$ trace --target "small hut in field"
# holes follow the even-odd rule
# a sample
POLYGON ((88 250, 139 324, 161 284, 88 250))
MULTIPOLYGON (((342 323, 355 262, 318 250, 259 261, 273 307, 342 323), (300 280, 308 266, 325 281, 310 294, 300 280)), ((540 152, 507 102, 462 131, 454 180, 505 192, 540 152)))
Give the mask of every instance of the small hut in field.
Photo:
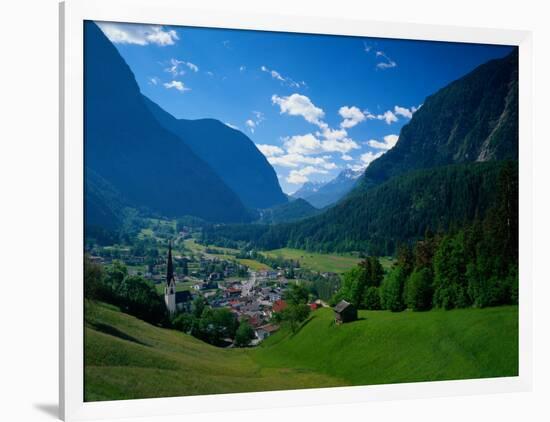
POLYGON ((358 316, 357 309, 350 303, 342 299, 334 308, 335 316, 335 322, 338 324, 349 322, 357 320, 358 316))

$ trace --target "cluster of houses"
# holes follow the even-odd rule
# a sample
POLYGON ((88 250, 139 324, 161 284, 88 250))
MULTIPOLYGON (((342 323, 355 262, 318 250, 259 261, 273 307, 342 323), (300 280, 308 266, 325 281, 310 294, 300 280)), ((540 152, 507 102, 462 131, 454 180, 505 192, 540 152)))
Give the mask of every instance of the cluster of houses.
POLYGON ((278 330, 279 326, 270 322, 275 312, 280 312, 285 309, 287 305, 283 298, 283 293, 286 286, 286 280, 276 283, 269 283, 270 278, 259 278, 257 273, 252 272, 250 278, 245 281, 233 282, 221 287, 221 294, 209 303, 214 307, 224 307, 230 309, 237 317, 239 321, 246 321, 255 330, 255 338, 251 344, 253 345, 257 344, 278 330))
MULTIPOLYGON (((217 308, 228 308, 235 314, 239 321, 247 321, 254 330, 255 338, 250 345, 257 345, 271 335, 279 330, 279 325, 272 322, 274 313, 281 312, 287 307, 287 303, 283 300, 284 292, 289 285, 283 270, 248 271, 248 278, 243 280, 232 277, 237 267, 235 263, 215 260, 217 263, 221 262, 225 265, 216 265, 223 271, 211 271, 213 260, 201 256, 197 270, 184 277, 176 272, 180 261, 186 257, 176 256, 172 257, 171 244, 168 251, 168 259, 153 263, 153 272, 149 272, 143 275, 157 284, 163 283, 165 303, 169 312, 174 313, 184 311, 190 311, 193 298, 200 295, 208 299, 210 306, 217 308), (177 288, 177 279, 191 282, 188 289, 183 291, 177 288)), ((357 320, 357 311, 352 304, 342 301, 334 307, 336 324, 357 320)), ((144 264, 143 258, 127 256, 124 262, 130 265, 144 264)), ((109 257, 92 256, 92 260, 105 264, 110 261, 109 257)), ((313 311, 326 305, 318 300, 309 304, 313 311)))

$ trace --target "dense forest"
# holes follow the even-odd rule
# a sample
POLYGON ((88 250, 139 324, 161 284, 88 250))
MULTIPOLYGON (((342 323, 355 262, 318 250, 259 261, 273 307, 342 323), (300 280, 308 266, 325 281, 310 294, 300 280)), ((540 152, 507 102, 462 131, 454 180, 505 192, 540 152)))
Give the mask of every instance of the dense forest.
POLYGON ((488 210, 496 202, 498 181, 503 172, 510 175, 510 183, 517 183, 517 162, 489 162, 453 165, 418 171, 397 177, 365 192, 355 192, 336 206, 319 215, 296 223, 275 225, 210 225, 203 230, 203 242, 224 246, 251 245, 261 249, 288 247, 324 252, 361 251, 370 255, 393 255, 401 243, 421 238, 428 229, 439 232, 445 232, 464 227, 476 220, 484 218, 488 210))

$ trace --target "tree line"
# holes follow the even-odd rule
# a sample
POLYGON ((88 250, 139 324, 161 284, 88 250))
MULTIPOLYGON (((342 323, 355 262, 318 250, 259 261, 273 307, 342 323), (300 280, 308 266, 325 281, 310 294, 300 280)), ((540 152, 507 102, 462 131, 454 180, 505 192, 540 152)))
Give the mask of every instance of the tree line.
POLYGON ((395 264, 386 275, 376 257, 365 258, 357 267, 344 274, 342 287, 330 300, 333 304, 345 298, 360 309, 401 311, 408 308, 418 312, 435 308, 444 309, 493 306, 518 303, 518 184, 516 174, 512 167, 503 167, 496 185, 497 200, 482 219, 476 219, 461 229, 452 229, 445 233, 434 233, 427 229, 423 238, 411 244, 405 243, 399 247, 395 264))

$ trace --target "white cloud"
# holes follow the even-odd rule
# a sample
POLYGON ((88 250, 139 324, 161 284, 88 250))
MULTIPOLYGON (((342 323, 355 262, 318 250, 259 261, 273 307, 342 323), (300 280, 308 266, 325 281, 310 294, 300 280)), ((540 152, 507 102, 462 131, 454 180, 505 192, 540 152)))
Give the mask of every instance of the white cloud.
POLYGON ((249 129, 251 133, 254 133, 254 130, 256 126, 256 124, 253 120, 249 119, 245 121, 245 124, 249 129))
POLYGON ((315 106, 307 96, 306 96, 295 93, 289 96, 281 97, 274 95, 272 97, 272 102, 280 107, 281 114, 288 114, 294 116, 302 116, 305 120, 322 128, 326 128, 328 126, 322 120, 325 114, 321 108, 315 106))
POLYGON ((347 138, 342 139, 332 138, 321 140, 312 134, 310 133, 303 135, 296 135, 291 137, 285 138, 284 145, 288 153, 293 154, 313 155, 328 152, 338 152, 344 154, 349 152, 354 149, 360 149, 359 145, 351 139, 347 138))
POLYGON ((242 65, 239 67, 239 71, 242 72, 244 72, 246 70, 246 66, 242 65))
MULTIPOLYGON (((374 53, 377 63, 375 68, 383 70, 387 69, 397 67, 397 63, 394 60, 387 56, 387 54, 382 51, 378 50, 374 53)), ((364 50, 369 55, 372 50, 374 48, 365 41, 363 42, 364 50)))
POLYGON ((305 183, 309 181, 308 177, 297 172, 293 170, 292 170, 289 175, 286 179, 287 182, 293 184, 301 184, 305 183))
POLYGON ((233 129, 238 130, 239 130, 239 127, 230 123, 226 122, 225 121, 225 125, 233 129))
POLYGON ((181 69, 181 66, 185 66, 187 67, 194 72, 198 72, 199 70, 198 66, 195 64, 191 62, 183 61, 176 59, 172 58, 169 63, 169 67, 165 69, 165 71, 171 73, 174 77, 185 74, 185 71, 181 69))
POLYGON ((367 168, 372 162, 384 154, 385 151, 381 151, 376 153, 370 152, 365 153, 360 156, 360 160, 363 167, 363 168, 367 168))
POLYGON ((180 69, 180 65, 184 63, 184 62, 172 58, 170 61, 170 66, 164 70, 167 72, 170 73, 174 76, 182 75, 186 72, 180 69))
POLYGON ((323 136, 325 139, 330 140, 339 140, 344 139, 347 135, 347 131, 344 129, 332 129, 327 126, 327 127, 323 128, 321 132, 316 132, 317 136, 323 136))
POLYGON ((261 71, 270 74, 272 78, 281 82, 291 87, 296 88, 300 88, 300 86, 305 86, 305 82, 297 82, 292 79, 288 77, 283 76, 280 72, 276 71, 277 70, 267 68, 264 64, 260 68, 261 71))
POLYGON ((256 118, 256 124, 258 124, 265 120, 264 115, 262 112, 258 111, 252 111, 252 113, 256 118))
POLYGON ((365 116, 365 118, 369 120, 373 119, 377 119, 377 117, 376 115, 372 113, 367 110, 364 110, 363 112, 365 116))
POLYGON ((284 145, 288 153, 293 154, 317 154, 323 152, 321 141, 312 134, 310 133, 303 135, 296 135, 285 139, 284 145))
POLYGON ((410 119, 417 110, 417 108, 413 106, 410 109, 396 105, 394 108, 394 111, 396 115, 400 115, 406 118, 410 119))
POLYGON ((346 138, 342 140, 332 140, 330 139, 322 141, 322 147, 324 151, 329 152, 339 152, 343 154, 350 152, 351 150, 360 148, 356 142, 349 138, 346 138))
POLYGON ((276 79, 283 82, 285 81, 285 78, 282 77, 280 73, 274 70, 271 70, 267 68, 268 67, 262 65, 260 69, 261 69, 262 72, 270 73, 271 77, 274 79, 276 79))
POLYGON ((355 126, 359 123, 365 120, 366 118, 365 114, 358 108, 354 106, 348 107, 349 106, 344 106, 339 109, 339 113, 343 120, 340 125, 343 128, 350 128, 355 126))
POLYGON ((352 158, 351 156, 347 154, 343 154, 341 157, 342 160, 347 161, 351 161, 353 160, 353 156, 352 158))
POLYGON ((278 146, 274 145, 264 144, 256 144, 256 146, 260 151, 262 154, 268 158, 282 155, 284 154, 284 150, 278 146))
POLYGON ((362 171, 366 169, 373 161, 380 157, 384 154, 389 150, 395 146, 398 141, 398 135, 391 134, 384 137, 382 142, 374 139, 367 142, 369 146, 378 150, 375 152, 371 151, 361 154, 359 158, 359 163, 347 165, 349 166, 347 167, 355 171, 362 171))
POLYGON ((376 118, 380 120, 384 120, 388 125, 392 123, 397 122, 398 120, 397 116, 390 110, 388 110, 384 113, 376 116, 376 118))
POLYGON ((183 82, 175 80, 170 81, 172 82, 165 83, 163 84, 165 88, 170 89, 175 89, 181 92, 190 91, 191 89, 186 87, 183 82))
POLYGON ((367 143, 370 147, 386 151, 392 148, 397 144, 398 140, 398 135, 392 134, 383 137, 383 141, 381 141, 373 139, 368 141, 367 143))
POLYGON ((162 46, 173 45, 179 38, 175 30, 167 30, 162 26, 124 23, 102 22, 98 22, 97 24, 109 40, 114 43, 121 44, 131 44, 143 46, 151 44, 162 46))
POLYGON ((155 77, 150 77, 149 79, 149 83, 152 85, 158 85, 159 81, 160 82, 159 78, 155 77))
POLYGON ((383 120, 388 124, 390 124, 398 121, 398 117, 396 115, 392 110, 388 110, 382 114, 374 114, 366 110, 362 113, 364 113, 366 119, 371 120, 375 119, 379 120, 383 120))
POLYGON ((252 111, 252 114, 256 117, 253 119, 249 119, 245 121, 245 125, 248 127, 250 132, 254 133, 256 127, 257 127, 265 120, 264 115, 262 112, 256 111, 252 111))
POLYGON ((383 59, 383 61, 377 63, 376 66, 379 69, 385 70, 386 69, 393 68, 397 66, 397 63, 393 60, 388 57, 383 51, 377 51, 376 53, 376 57, 379 58, 383 59))
POLYGON ((288 177, 286 179, 288 183, 295 184, 301 184, 306 183, 310 179, 306 176, 313 174, 324 174, 328 173, 328 171, 311 166, 307 166, 299 170, 291 170, 288 177))
POLYGON ((195 64, 191 62, 186 62, 185 64, 188 68, 194 72, 198 72, 199 71, 199 67, 195 64))
POLYGON ((288 153, 284 155, 274 156, 268 157, 268 161, 273 165, 277 165, 283 167, 292 168, 296 168, 301 166, 299 165, 308 165, 317 166, 322 168, 328 170, 336 168, 336 164, 330 161, 331 157, 329 156, 315 157, 307 156, 302 154, 294 153, 288 153))
POLYGON ((372 119, 376 119, 385 121, 388 125, 398 121, 398 116, 410 119, 413 115, 421 106, 408 108, 397 105, 396 104, 392 110, 388 110, 382 114, 375 114, 371 113, 367 110, 363 111, 365 118, 370 120, 372 119))

